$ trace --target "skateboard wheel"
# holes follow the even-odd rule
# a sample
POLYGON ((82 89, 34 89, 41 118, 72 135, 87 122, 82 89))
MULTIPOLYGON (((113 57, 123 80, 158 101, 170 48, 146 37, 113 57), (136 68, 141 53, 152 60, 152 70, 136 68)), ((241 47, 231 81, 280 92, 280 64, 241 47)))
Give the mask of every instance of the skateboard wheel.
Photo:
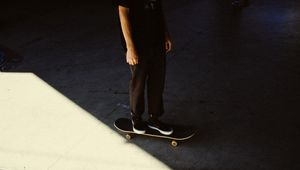
POLYGON ((126 136, 126 139, 130 140, 134 137, 132 135, 128 134, 126 134, 125 138, 126 136))
POLYGON ((171 144, 173 147, 177 147, 178 146, 178 142, 176 141, 172 141, 171 144))

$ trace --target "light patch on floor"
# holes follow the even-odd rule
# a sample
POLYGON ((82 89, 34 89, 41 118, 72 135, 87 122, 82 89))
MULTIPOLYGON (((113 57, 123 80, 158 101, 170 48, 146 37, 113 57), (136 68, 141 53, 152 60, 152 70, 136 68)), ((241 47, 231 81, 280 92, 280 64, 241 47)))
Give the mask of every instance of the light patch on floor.
POLYGON ((57 91, 35 75, 31 73, 0 73, 0 115, 1 119, 0 128, 0 170, 85 170, 108 169, 170 169, 167 166, 135 145, 127 142, 124 138, 96 119, 84 110, 57 91))

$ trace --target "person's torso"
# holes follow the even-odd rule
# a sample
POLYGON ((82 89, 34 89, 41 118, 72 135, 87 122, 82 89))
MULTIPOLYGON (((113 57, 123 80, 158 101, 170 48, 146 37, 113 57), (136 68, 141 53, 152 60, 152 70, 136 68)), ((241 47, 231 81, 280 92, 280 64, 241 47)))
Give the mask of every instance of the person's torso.
POLYGON ((161 45, 164 40, 164 35, 165 31, 164 24, 164 20, 162 11, 162 7, 161 0, 132 0, 131 3, 132 1, 130 12, 130 19, 132 26, 132 34, 135 41, 138 46, 154 46, 161 45))

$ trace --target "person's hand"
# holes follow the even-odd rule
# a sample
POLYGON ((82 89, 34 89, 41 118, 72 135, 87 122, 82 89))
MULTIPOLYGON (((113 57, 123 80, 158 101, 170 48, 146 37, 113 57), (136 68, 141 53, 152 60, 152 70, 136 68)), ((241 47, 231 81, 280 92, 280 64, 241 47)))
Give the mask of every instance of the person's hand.
POLYGON ((126 60, 129 65, 134 65, 138 64, 138 56, 136 50, 133 48, 128 48, 126 55, 126 60))
POLYGON ((172 41, 168 33, 165 38, 165 47, 166 53, 170 52, 172 49, 172 41))

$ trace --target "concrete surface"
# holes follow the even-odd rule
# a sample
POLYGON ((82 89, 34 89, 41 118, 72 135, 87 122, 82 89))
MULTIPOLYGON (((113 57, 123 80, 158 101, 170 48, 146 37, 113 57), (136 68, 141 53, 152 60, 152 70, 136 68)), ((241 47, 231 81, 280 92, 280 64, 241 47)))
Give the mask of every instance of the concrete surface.
MULTIPOLYGON (((264 169, 299 169, 298 156, 299 133, 300 69, 300 2, 295 0, 282 1, 278 0, 250 1, 251 5, 240 11, 232 11, 229 0, 180 0, 176 1, 166 0, 165 5, 168 25, 174 40, 174 49, 168 58, 168 68, 165 95, 166 115, 162 118, 166 121, 197 126, 200 130, 197 136, 175 149, 170 147, 168 141, 145 138, 136 138, 133 143, 171 168, 176 169, 199 169, 208 170, 239 169, 243 170, 264 169)), ((0 6, 0 44, 15 50, 26 58, 24 63, 11 72, 32 72, 92 115, 100 121, 113 129, 113 121, 120 117, 127 117, 129 70, 121 53, 116 17, 109 1, 79 3, 64 1, 58 3, 48 1, 26 2, 16 4, 6 3, 0 6)))
POLYGON ((1 97, 0 95, 1 107, 1 118, 0 133, 1 137, 0 144, 0 170, 40 170, 44 169, 51 170, 73 170, 118 169, 149 169, 169 169, 166 165, 161 162, 133 144, 128 142, 104 124, 51 87, 32 73, 0 73, 0 79, 1 83, 0 87, 1 97))

